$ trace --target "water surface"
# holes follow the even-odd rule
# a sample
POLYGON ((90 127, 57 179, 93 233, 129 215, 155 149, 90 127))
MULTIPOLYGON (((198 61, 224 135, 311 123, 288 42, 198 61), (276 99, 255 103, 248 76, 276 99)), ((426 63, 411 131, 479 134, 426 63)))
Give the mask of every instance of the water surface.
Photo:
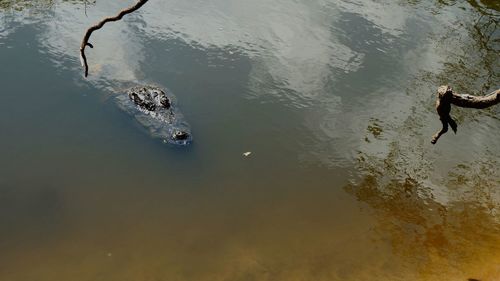
POLYGON ((434 147, 429 138, 441 126, 433 108, 435 88, 447 83, 463 93, 485 94, 499 86, 499 7, 496 1, 337 1, 333 0, 179 1, 149 1, 141 10, 94 33, 91 40, 96 48, 88 50, 90 77, 83 79, 77 51, 85 29, 104 16, 112 15, 133 1, 99 1, 85 5, 83 1, 0 1, 0 280, 18 281, 87 280, 330 280, 500 280, 500 176, 498 171, 500 128, 498 107, 482 111, 453 109, 459 124, 458 134, 446 133, 434 147), (118 108, 116 99, 130 83, 157 83, 173 92, 187 121, 191 124, 195 142, 183 148, 166 145, 151 137, 133 118, 118 108), (251 150, 250 158, 241 154, 251 150))

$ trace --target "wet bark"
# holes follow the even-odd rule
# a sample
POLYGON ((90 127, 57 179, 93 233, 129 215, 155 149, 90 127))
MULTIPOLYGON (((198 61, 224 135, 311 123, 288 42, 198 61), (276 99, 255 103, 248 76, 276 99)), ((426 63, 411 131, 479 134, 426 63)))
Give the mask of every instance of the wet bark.
POLYGON ((89 28, 86 32, 83 38, 80 48, 80 58, 82 67, 84 67, 85 77, 89 76, 88 75, 88 66, 87 59, 85 53, 85 49, 88 45, 90 48, 94 48, 92 44, 88 42, 93 32, 97 30, 102 28, 107 22, 112 22, 121 20, 123 16, 124 16, 137 10, 143 6, 149 0, 138 0, 135 4, 121 11, 114 17, 109 17, 105 18, 89 28))
POLYGON ((476 96, 464 94, 459 94, 453 91, 451 87, 446 85, 438 88, 436 104, 436 109, 442 123, 442 129, 432 136, 431 144, 435 144, 440 137, 448 131, 448 124, 456 134, 457 131, 457 124, 450 115, 451 105, 466 108, 484 109, 500 103, 500 89, 494 91, 488 95, 484 96, 476 96))

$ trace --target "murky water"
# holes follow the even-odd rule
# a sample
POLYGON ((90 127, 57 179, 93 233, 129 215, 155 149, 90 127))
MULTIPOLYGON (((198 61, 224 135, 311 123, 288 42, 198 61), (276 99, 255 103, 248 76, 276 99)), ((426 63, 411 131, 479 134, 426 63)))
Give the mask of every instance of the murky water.
POLYGON ((112 15, 133 1, 100 1, 85 6, 83 1, 0 1, 0 281, 110 280, 316 280, 500 280, 500 174, 498 170, 500 129, 499 107, 481 111, 453 109, 459 123, 458 135, 448 133, 433 147, 429 138, 441 126, 432 106, 436 86, 448 83, 461 92, 484 94, 499 86, 500 8, 497 1, 418 1, 322 0, 190 1, 150 0, 140 11, 94 33, 91 40, 96 48, 88 50, 91 77, 83 79, 77 51, 85 29, 104 16, 112 15), (168 88, 174 94, 195 138, 191 146, 180 148, 166 145, 150 137, 135 120, 117 106, 115 99, 129 83, 153 83, 168 88), (241 154, 251 150, 249 158, 241 154))

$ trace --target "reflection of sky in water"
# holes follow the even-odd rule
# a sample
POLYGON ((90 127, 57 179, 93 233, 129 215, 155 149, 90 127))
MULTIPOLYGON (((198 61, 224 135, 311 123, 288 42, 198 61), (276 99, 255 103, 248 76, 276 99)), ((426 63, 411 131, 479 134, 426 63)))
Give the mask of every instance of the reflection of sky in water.
MULTIPOLYGON (((439 10, 439 17, 427 6, 417 12, 412 6, 395 5, 391 2, 353 1, 235 1, 215 0, 211 1, 150 1, 139 13, 127 17, 120 23, 110 23, 93 35, 91 40, 97 48, 87 50, 90 66, 90 81, 113 90, 122 82, 146 80, 141 68, 149 47, 143 38, 153 38, 161 40, 180 40, 200 50, 219 50, 207 52, 208 56, 216 56, 219 62, 235 54, 248 57, 251 63, 246 97, 301 109, 304 126, 308 129, 300 140, 304 144, 297 156, 305 162, 320 162, 328 166, 351 166, 360 154, 386 161, 388 156, 396 150, 408 159, 423 159, 415 161, 406 161, 402 173, 416 172, 412 176, 433 187, 442 185, 455 164, 480 159, 494 163, 495 153, 488 152, 494 145, 499 122, 487 117, 481 117, 481 122, 460 125, 460 137, 446 136, 442 143, 453 142, 451 146, 443 144, 438 149, 427 144, 427 138, 439 125, 431 107, 433 84, 413 85, 412 82, 421 70, 438 74, 445 59, 436 53, 431 37, 445 32, 445 26, 453 24, 462 11, 454 7, 439 10), (384 129, 380 137, 369 139, 373 121, 384 129), (420 176, 413 165, 425 167, 425 176, 420 176), (445 160, 447 155, 454 155, 453 160, 445 160), (459 149, 472 144, 469 149, 459 149)), ((61 58, 70 58, 73 71, 81 71, 78 61, 78 48, 84 29, 99 19, 123 8, 126 4, 113 1, 98 1, 96 6, 88 6, 88 18, 84 16, 83 5, 76 10, 74 4, 60 3, 52 9, 39 36, 39 42, 46 46, 40 50, 48 52, 62 68, 61 58)), ((5 36, 9 29, 3 28, 1 32, 5 36)), ((441 200, 446 201, 447 195, 440 195, 441 200)))
MULTIPOLYGON (((120 24, 112 23, 92 36, 97 48, 89 51, 89 59, 95 61, 91 64, 95 77, 102 69, 113 68, 105 72, 107 79, 132 80, 138 70, 141 59, 141 53, 145 46, 135 38, 134 32, 143 32, 152 37, 165 38, 178 38, 201 48, 235 49, 252 58, 252 70, 250 76, 250 95, 263 96, 268 92, 287 95, 293 105, 301 107, 317 101, 338 78, 338 74, 346 74, 357 71, 363 65, 365 52, 371 48, 369 40, 364 41, 364 49, 359 50, 342 42, 341 38, 353 36, 338 26, 337 22, 342 20, 344 11, 359 11, 357 17, 365 19, 381 36, 388 33, 388 41, 377 49, 381 54, 389 52, 399 44, 393 40, 405 32, 407 21, 412 20, 411 11, 400 6, 368 2, 358 3, 316 1, 312 2, 268 1, 261 0, 256 2, 199 1, 178 3, 174 1, 152 1, 143 8, 138 15, 130 16, 124 20, 129 24, 120 24), (281 84, 287 91, 280 91, 268 84, 281 84)), ((58 55, 65 54, 73 58, 78 54, 72 50, 80 43, 82 31, 91 23, 122 8, 126 4, 114 2, 98 1, 97 7, 89 7, 88 18, 83 17, 83 8, 75 10, 73 4, 61 3, 54 10, 41 41, 48 45, 48 51, 58 55)))

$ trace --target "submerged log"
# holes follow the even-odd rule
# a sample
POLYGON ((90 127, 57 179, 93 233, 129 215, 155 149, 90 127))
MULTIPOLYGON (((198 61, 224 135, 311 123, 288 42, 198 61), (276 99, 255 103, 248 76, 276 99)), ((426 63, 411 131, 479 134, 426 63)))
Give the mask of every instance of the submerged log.
POLYGON ((148 0, 138 0, 135 4, 121 11, 114 17, 109 17, 105 18, 89 28, 87 30, 83 38, 80 48, 80 59, 82 67, 84 67, 85 77, 89 76, 88 75, 88 66, 87 59, 85 53, 85 49, 88 45, 90 48, 94 48, 92 44, 88 42, 92 33, 97 30, 100 29, 108 22, 118 21, 121 20, 124 15, 131 13, 137 10, 143 6, 148 0))
POLYGON ((451 105, 466 108, 484 109, 500 103, 500 89, 494 91, 488 95, 484 96, 476 96, 464 94, 459 94, 453 91, 450 86, 445 85, 439 87, 437 92, 436 109, 442 123, 442 129, 432 136, 431 144, 435 144, 440 137, 448 131, 448 124, 456 134, 457 131, 457 124, 450 115, 451 105))

